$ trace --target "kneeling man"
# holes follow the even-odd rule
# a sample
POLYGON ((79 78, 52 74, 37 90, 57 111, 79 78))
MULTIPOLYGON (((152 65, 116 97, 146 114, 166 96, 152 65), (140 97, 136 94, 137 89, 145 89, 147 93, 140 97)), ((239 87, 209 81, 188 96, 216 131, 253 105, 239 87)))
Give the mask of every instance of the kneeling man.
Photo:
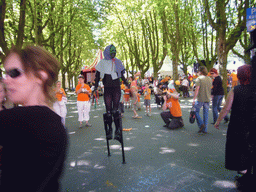
POLYGON ((165 96, 164 97, 164 101, 163 108, 162 106, 163 111, 161 114, 161 116, 163 120, 165 123, 164 127, 167 127, 171 129, 179 128, 184 126, 183 120, 182 117, 182 113, 179 102, 179 95, 177 91, 173 88, 168 91, 167 91, 165 96), (169 111, 166 111, 166 109, 169 109, 169 111), (171 118, 171 122, 170 120, 171 118))

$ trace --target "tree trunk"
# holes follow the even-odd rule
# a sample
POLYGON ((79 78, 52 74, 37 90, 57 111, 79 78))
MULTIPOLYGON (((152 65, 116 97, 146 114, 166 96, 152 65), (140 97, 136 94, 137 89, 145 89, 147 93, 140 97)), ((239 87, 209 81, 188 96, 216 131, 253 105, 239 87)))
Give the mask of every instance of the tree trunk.
POLYGON ((26 0, 21 0, 20 5, 20 15, 19 22, 18 31, 18 35, 16 43, 17 47, 21 48, 23 44, 24 34, 25 21, 26 5, 26 0))

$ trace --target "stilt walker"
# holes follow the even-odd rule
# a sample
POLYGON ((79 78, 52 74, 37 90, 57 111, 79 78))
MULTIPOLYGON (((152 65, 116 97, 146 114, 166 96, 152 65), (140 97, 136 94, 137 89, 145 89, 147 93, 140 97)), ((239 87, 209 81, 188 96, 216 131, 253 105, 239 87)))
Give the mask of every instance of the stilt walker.
POLYGON ((124 76, 125 69, 120 59, 115 58, 116 54, 116 49, 114 45, 110 45, 105 48, 103 53, 105 58, 101 60, 96 66, 95 90, 97 90, 98 84, 100 79, 104 80, 103 81, 104 89, 104 100, 106 108, 106 113, 103 114, 104 126, 106 134, 108 154, 110 157, 109 140, 113 138, 112 123, 114 120, 115 128, 115 134, 114 139, 121 143, 122 151, 123 163, 125 163, 124 146, 123 142, 122 127, 122 123, 121 114, 118 108, 121 96, 120 77, 127 86, 129 86, 124 76))

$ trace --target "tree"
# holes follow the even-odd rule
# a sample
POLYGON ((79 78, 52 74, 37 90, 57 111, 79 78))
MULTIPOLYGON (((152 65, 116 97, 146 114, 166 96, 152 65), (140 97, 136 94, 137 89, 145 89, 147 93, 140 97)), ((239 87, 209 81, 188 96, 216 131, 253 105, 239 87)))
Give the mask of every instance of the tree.
POLYGON ((222 68, 221 72, 223 76, 223 84, 225 95, 227 95, 227 75, 226 71, 227 63, 227 59, 229 51, 235 46, 240 37, 240 36, 246 27, 246 10, 249 5, 249 0, 237 1, 233 4, 234 1, 226 0, 227 1, 219 0, 215 0, 215 7, 213 1, 209 0, 204 0, 204 6, 210 26, 213 27, 217 34, 216 36, 217 40, 217 50, 218 60, 222 68), (237 19, 233 19, 234 14, 236 14, 237 19), (213 17, 211 12, 215 13, 213 17), (234 28, 234 23, 236 23, 234 28))

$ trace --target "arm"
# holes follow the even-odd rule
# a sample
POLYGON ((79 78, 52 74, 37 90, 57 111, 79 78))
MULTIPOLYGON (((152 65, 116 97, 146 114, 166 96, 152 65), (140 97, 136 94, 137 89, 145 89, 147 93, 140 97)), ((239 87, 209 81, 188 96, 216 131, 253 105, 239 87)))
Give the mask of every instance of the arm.
POLYGON ((175 99, 179 99, 179 94, 175 89, 173 93, 171 93, 167 91, 167 95, 174 98, 175 99))
POLYGON ((166 100, 166 96, 162 97, 164 98, 164 102, 162 108, 163 112, 164 111, 167 109, 166 100))
POLYGON ((194 96, 192 105, 195 105, 195 101, 199 92, 200 86, 196 86, 195 93, 194 91, 194 96))
POLYGON ((99 81, 100 81, 100 72, 98 71, 96 71, 95 80, 95 90, 97 90, 99 81))
POLYGON ((167 104, 167 97, 166 96, 162 97, 164 98, 164 101, 162 109, 165 111, 166 109, 171 108, 172 104, 173 103, 169 102, 167 104))
POLYGON ((78 89, 79 84, 76 88, 76 93, 77 95, 81 93, 82 91, 82 86, 79 88, 78 89))
POLYGON ((234 97, 234 90, 232 89, 229 93, 227 97, 226 102, 220 113, 218 118, 214 126, 217 129, 219 129, 219 124, 221 120, 225 117, 230 110, 232 106, 234 97))

